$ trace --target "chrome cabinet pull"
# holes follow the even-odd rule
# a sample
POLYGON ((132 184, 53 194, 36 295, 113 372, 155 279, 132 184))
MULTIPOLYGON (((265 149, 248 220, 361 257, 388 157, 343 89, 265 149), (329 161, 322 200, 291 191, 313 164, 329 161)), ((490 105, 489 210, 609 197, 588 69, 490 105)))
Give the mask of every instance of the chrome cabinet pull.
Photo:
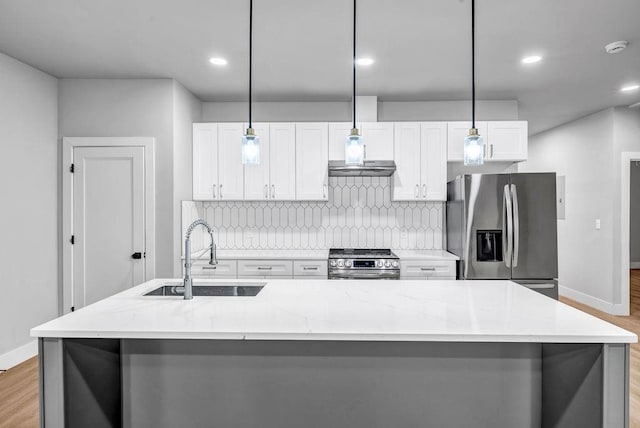
POLYGON ((213 199, 216 199, 216 184, 213 184, 212 187, 213 187, 212 191, 213 195, 213 199))
POLYGON ((426 184, 423 184, 423 198, 426 198, 426 191, 427 187, 426 184))
POLYGON ((271 270, 274 268, 270 266, 259 266, 258 265, 257 270, 271 270))
POLYGON ((421 267, 420 270, 423 271, 435 271, 436 269, 437 268, 429 267, 421 267))
POLYGON ((223 199, 222 189, 223 185, 221 183, 219 186, 219 193, 220 199, 223 199))
POLYGON ((271 196, 272 199, 275 198, 275 185, 273 184, 272 183, 271 196))
POLYGON ((323 198, 327 198, 327 185, 325 184, 323 184, 323 198))
POLYGON ((490 144, 490 158, 493 159, 494 155, 494 145, 492 144, 490 144))
POLYGON ((317 266, 311 267, 305 267, 307 266, 303 267, 303 270, 312 270, 317 271, 318 269, 318 267, 317 266))
POLYGON ((265 199, 268 199, 268 184, 265 184, 264 187, 264 195, 265 199))
POLYGON ((416 199, 419 198, 419 184, 416 184, 415 187, 415 197, 416 199))
POLYGON ((214 270, 218 267, 216 266, 202 266, 202 269, 205 270, 214 270))

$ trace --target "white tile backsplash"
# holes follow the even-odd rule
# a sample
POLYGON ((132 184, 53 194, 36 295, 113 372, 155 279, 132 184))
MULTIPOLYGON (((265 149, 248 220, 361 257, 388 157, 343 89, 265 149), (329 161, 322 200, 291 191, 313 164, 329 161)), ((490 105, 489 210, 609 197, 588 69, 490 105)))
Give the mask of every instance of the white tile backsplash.
MULTIPOLYGON (((228 249, 314 249, 361 247, 386 247, 400 249, 442 249, 443 242, 444 202, 391 202, 390 177, 329 177, 329 202, 206 202, 182 201, 182 234, 193 220, 202 218, 213 226, 217 247, 228 249)), ((208 242, 202 229, 196 229, 192 236, 192 248, 203 248, 208 242)))

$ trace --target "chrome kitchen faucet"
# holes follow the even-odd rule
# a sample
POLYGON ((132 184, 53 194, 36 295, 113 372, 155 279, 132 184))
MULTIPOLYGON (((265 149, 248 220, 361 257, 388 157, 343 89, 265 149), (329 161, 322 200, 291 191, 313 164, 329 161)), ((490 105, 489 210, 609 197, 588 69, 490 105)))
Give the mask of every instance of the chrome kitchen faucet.
POLYGON ((188 228, 185 235, 185 261, 184 265, 185 269, 185 273, 183 285, 184 285, 184 299, 189 300, 193 299, 193 294, 191 272, 192 263, 191 260, 191 243, 190 238, 191 234, 196 227, 200 225, 206 228, 211 238, 211 248, 209 264, 212 265, 217 265, 218 263, 216 256, 216 246, 214 240, 212 229, 204 220, 200 219, 193 222, 188 228))

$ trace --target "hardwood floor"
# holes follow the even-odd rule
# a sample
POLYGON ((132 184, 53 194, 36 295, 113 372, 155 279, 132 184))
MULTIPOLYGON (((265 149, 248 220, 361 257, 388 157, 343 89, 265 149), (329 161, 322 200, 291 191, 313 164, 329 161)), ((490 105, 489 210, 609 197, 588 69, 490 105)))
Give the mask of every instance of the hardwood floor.
MULTIPOLYGON (((0 371, 0 428, 30 428, 39 426, 38 379, 38 365, 37 358, 35 357, 3 373, 0 371)), ((563 302, 640 335, 640 270, 632 270, 630 274, 631 302, 631 315, 627 317, 612 316, 566 298, 559 299, 563 302)), ((630 353, 631 357, 630 366, 630 428, 640 428, 640 344, 632 344, 630 353)))
POLYGON ((39 423, 38 382, 38 364, 37 357, 35 357, 7 371, 0 374, 0 428, 37 427, 39 423))

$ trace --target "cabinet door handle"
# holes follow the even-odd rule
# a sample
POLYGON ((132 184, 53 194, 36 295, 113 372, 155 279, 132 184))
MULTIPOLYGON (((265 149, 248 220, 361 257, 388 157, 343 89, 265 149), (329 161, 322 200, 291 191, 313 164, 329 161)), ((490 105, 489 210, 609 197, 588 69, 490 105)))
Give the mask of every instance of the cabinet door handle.
POLYGON ((494 154, 494 145, 492 144, 490 144, 490 156, 493 160, 494 154))
POLYGON ((308 270, 312 270, 317 271, 318 269, 318 267, 316 266, 310 267, 306 266, 302 268, 304 269, 303 270, 307 271, 308 270))
POLYGON ((419 198, 419 184, 416 184, 415 187, 415 197, 416 199, 419 198))
POLYGON ((220 199, 223 199, 222 189, 223 185, 221 183, 219 186, 219 195, 220 199))
POLYGON ((274 268, 270 266, 259 266, 258 265, 257 270, 271 270, 274 268))
POLYGON ((275 198, 275 186, 276 185, 272 184, 271 195, 272 199, 275 198))
POLYGON ((268 199, 268 184, 265 184, 264 187, 264 195, 265 199, 268 199))
POLYGON ((216 184, 214 184, 212 185, 213 189, 213 199, 216 199, 216 184))
POLYGON ((202 269, 205 270, 214 270, 218 267, 216 266, 202 266, 202 269))
POLYGON ((420 270, 423 271, 435 271, 436 269, 432 267, 421 267, 420 270))
POLYGON ((427 187, 426 184, 423 184, 423 198, 426 198, 426 191, 427 187))
POLYGON ((367 144, 363 145, 363 159, 367 160, 366 159, 367 157, 366 155, 367 151, 366 153, 366 145, 367 144))
POLYGON ((323 184, 323 198, 326 198, 327 196, 327 185, 325 184, 323 184))

